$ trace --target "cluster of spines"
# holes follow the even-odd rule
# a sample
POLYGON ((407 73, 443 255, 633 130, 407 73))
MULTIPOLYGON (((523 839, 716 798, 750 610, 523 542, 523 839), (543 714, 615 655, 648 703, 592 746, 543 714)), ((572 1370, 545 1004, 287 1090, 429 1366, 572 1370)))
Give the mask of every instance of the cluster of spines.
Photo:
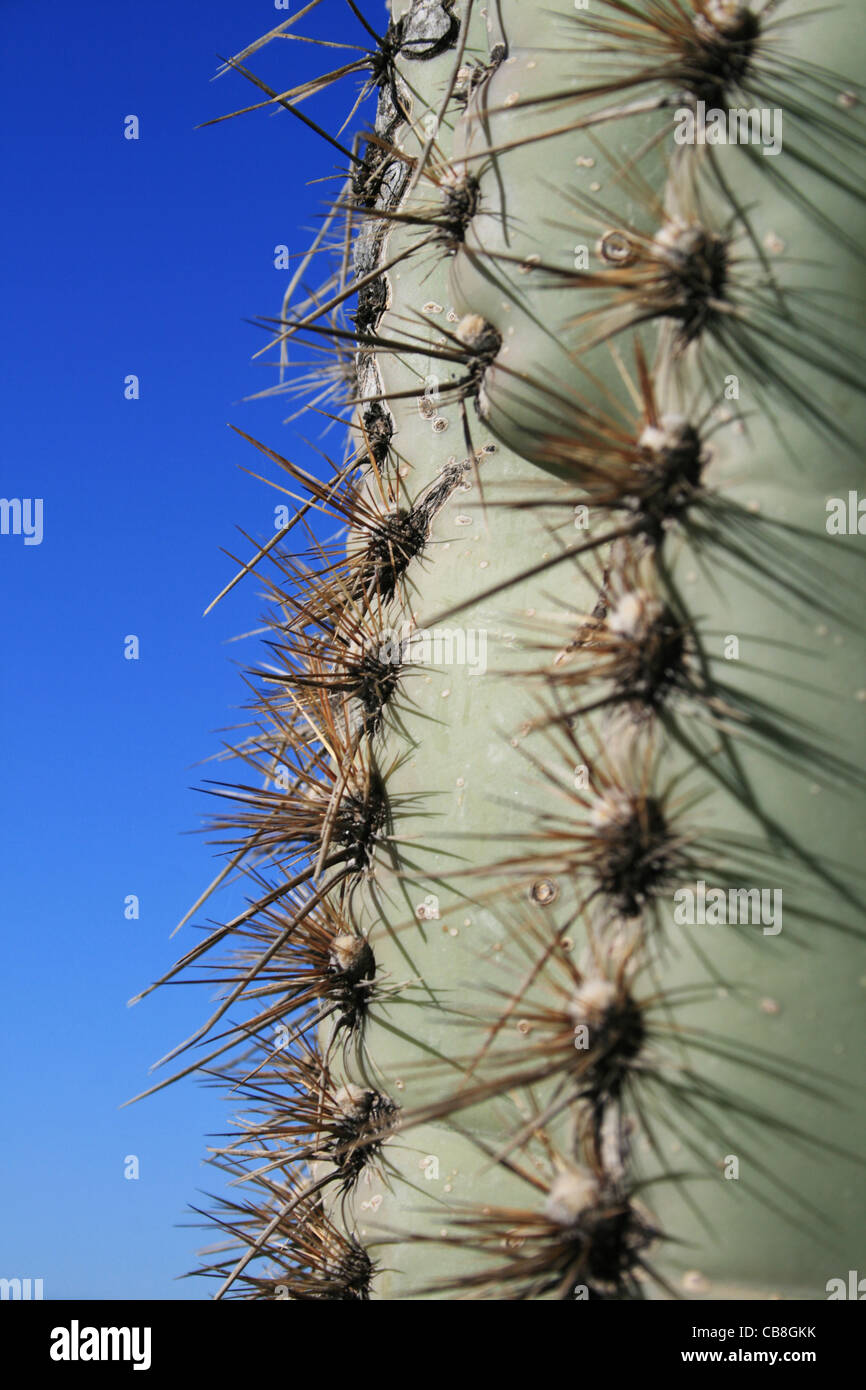
MULTIPOLYGON (((162 1063, 205 1041, 210 1050, 150 1090, 196 1071, 242 1101, 236 1134, 212 1149, 212 1161, 244 1195, 239 1202, 222 1198, 207 1219, 231 1237, 197 1271, 219 1280, 217 1298, 368 1299, 376 1264, 357 1239, 343 1201, 370 1167, 380 1163, 382 1144, 398 1127, 399 1107, 373 1083, 341 1082, 333 1070, 336 1057, 367 1075, 364 1034, 370 1008, 390 987, 377 976, 374 946, 355 924, 351 898, 389 838, 391 808, 378 754, 383 719, 398 687, 402 666, 384 627, 389 612, 405 606, 405 572, 423 556, 432 520, 462 478, 465 466, 455 463, 410 503, 391 455, 392 419, 387 403, 374 397, 359 403, 354 386, 372 360, 367 332, 381 311, 380 232, 373 222, 371 246, 358 236, 351 296, 341 291, 345 276, 333 279, 336 303, 327 307, 326 352, 334 355, 328 394, 339 399, 349 383, 360 444, 324 483, 252 438, 245 436, 281 472, 280 491, 306 497, 277 543, 259 548, 238 574, 250 573, 268 559, 266 632, 270 661, 249 673, 251 732, 226 750, 248 768, 248 778, 211 789, 229 808, 211 819, 214 838, 228 862, 212 889, 236 872, 252 885, 250 907, 201 941, 157 984, 175 978, 218 986, 221 1003, 205 1024, 162 1063), (317 513, 338 527, 336 543, 321 543, 311 523, 317 513), (340 319, 341 304, 352 296, 358 304, 352 329, 340 319), (234 947, 230 959, 211 964, 212 949, 227 939, 234 947), (307 545, 287 547, 288 532, 300 523, 307 545), (226 1020, 232 1005, 245 1012, 239 1022, 226 1020), (332 1190, 340 1202, 340 1215, 329 1209, 332 1190), (376 273, 364 273, 365 254, 376 273)), ((379 131, 353 160, 340 207, 347 221, 342 241, 351 243, 351 225, 386 195, 391 132, 403 117, 394 62, 418 46, 399 21, 357 62, 320 80, 319 87, 353 72, 368 72, 367 88, 381 92, 379 131)), ((444 246, 459 236, 461 193, 455 189, 437 235, 444 246)), ((301 319, 321 337, 321 296, 302 304, 301 319)), ((319 359, 308 376, 319 405, 324 373, 319 359)), ((248 78, 244 52, 228 64, 248 78)), ((280 101, 289 110, 300 88, 280 101)), ((288 334, 280 328, 274 338, 283 347, 288 334)))

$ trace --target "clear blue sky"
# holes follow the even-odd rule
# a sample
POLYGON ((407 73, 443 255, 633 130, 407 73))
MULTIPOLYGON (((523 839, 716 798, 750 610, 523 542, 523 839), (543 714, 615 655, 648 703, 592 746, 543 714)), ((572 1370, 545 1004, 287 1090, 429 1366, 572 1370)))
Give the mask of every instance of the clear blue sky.
MULTIPOLYGON (((193 764, 213 753, 245 692, 235 662, 255 660, 254 648, 224 645, 259 618, 258 585, 247 582, 205 621, 201 611, 233 571, 219 548, 239 545, 235 525, 261 537, 272 533, 274 495, 239 470, 257 458, 227 427, 228 420, 311 466, 279 402, 241 404, 241 398, 275 380, 272 370, 251 358, 264 339, 244 318, 277 314, 288 272, 273 267, 275 245, 302 250, 333 184, 309 185, 337 168, 338 157, 286 114, 255 114, 200 131, 195 125, 250 101, 250 87, 234 73, 211 82, 219 54, 232 54, 287 17, 264 0, 154 0, 134 6, 107 0, 0 0, 4 213, 0 226, 5 357, 2 376, 0 497, 45 499, 42 544, 0 534, 2 769, 0 1005, 3 1019, 0 1149, 0 1276, 43 1278, 46 1298, 201 1298, 211 1286, 175 1277, 192 1266, 203 1233, 183 1228, 189 1202, 218 1187, 218 1174, 202 1165, 208 1135, 226 1127, 226 1110, 218 1094, 190 1081, 125 1110, 117 1106, 148 1084, 147 1068, 205 1017, 207 990, 165 988, 130 1010, 125 1003, 196 939, 191 927, 171 943, 168 933, 211 876, 214 860, 198 827, 208 799, 194 789, 209 771, 193 764), (140 637, 140 661, 123 659, 125 635, 140 637), (140 376, 140 400, 124 400, 124 377, 140 376), (124 898, 140 895, 140 920, 124 920, 124 898), (140 140, 123 139, 124 117, 139 116, 140 140), (138 1156, 140 1180, 124 1180, 124 1158, 138 1156)), ((283 42, 250 65, 273 84, 316 71, 326 54, 283 42)), ((362 32, 342 0, 324 0, 303 32, 355 40, 362 32)), ((320 102, 309 111, 336 130, 356 89, 348 85, 336 107, 320 102)), ((367 1, 363 11, 381 26, 386 7, 367 1)))

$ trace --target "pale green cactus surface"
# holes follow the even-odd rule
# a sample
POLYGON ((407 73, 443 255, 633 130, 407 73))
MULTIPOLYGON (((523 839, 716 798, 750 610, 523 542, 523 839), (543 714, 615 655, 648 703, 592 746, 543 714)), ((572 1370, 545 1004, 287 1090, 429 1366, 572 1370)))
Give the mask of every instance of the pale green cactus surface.
MULTIPOLYGON (((231 60, 242 100, 304 112, 312 94, 332 92, 328 172, 341 160, 347 179, 274 327, 286 386, 347 424, 348 444, 314 479, 294 464, 288 434, 237 446, 286 491, 284 528, 247 566, 272 597, 270 644, 255 674, 256 708, 220 829, 223 875, 244 874, 251 907, 195 944, 166 979, 222 961, 222 1000, 165 1072, 206 1071, 229 1091, 233 1133, 211 1155, 231 1184, 210 1215, 220 1248, 202 1261, 217 1297, 311 1299, 818 1299, 863 1258, 864 815, 863 435, 863 109, 855 81, 864 40, 859 5, 726 0, 394 0, 388 32, 377 37, 344 5, 350 56, 311 45, 309 82, 277 93, 255 76, 260 42, 231 60), (361 82, 376 100, 344 124, 361 82)), ((316 36, 316 3, 268 34, 316 36)))

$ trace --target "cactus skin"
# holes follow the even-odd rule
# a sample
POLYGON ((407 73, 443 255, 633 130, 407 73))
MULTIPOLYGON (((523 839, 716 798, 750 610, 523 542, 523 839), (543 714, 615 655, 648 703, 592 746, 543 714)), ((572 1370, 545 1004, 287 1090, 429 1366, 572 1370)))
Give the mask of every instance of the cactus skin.
MULTIPOLYGON (((341 511, 354 563, 315 578, 278 559, 274 635, 295 682, 264 686, 260 772, 294 748, 305 780, 293 791, 307 818, 285 811, 273 778, 234 842, 266 868, 266 906, 233 928, 264 960, 249 1052, 220 1072, 250 1098, 245 1133, 217 1154, 246 1194, 213 1216, 237 1241, 225 1257, 204 1267, 227 1298, 825 1298, 827 1281, 859 1266, 865 1231, 856 1203, 862 1157, 862 880, 863 621, 858 615, 859 539, 826 536, 826 499, 858 490, 865 411, 857 380, 864 335, 827 305, 852 303, 862 291, 863 208, 850 191, 863 125, 842 78, 828 95, 830 155, 803 163, 809 108, 778 158, 731 146, 675 147, 653 83, 665 77, 658 46, 619 51, 615 2, 476 5, 418 0, 393 7, 397 56, 379 90, 376 133, 353 183, 354 276, 360 289, 358 338, 334 336, 335 361, 354 350, 353 437, 363 475, 341 511), (357 649, 402 626, 486 634, 487 669, 403 660, 398 679, 358 681, 357 649), (781 892, 783 929, 678 923, 674 893, 698 884, 781 892), (665 492, 649 465, 671 457, 672 416, 699 422, 708 446, 665 492), (686 244, 674 217, 717 235, 737 224, 737 263, 718 265, 712 238, 700 249, 698 287, 676 269, 686 244), (381 518, 393 501, 413 510, 370 549, 369 508, 381 518), (653 76, 617 94, 606 82, 642 68, 653 76), (274 1047, 272 1025, 288 1020, 290 1047, 274 1047), (724 400, 731 374, 739 378, 740 401, 724 400), (300 986, 282 996, 294 961, 300 986)), ((851 69, 852 5, 779 30, 791 59, 851 69)), ((695 0, 695 29, 738 60, 753 52, 742 5, 695 0)), ((804 94, 791 77, 771 104, 796 107, 804 94)), ((684 9, 662 1, 633 7, 657 21, 684 9)), ((296 336, 310 308, 285 313, 296 336)))

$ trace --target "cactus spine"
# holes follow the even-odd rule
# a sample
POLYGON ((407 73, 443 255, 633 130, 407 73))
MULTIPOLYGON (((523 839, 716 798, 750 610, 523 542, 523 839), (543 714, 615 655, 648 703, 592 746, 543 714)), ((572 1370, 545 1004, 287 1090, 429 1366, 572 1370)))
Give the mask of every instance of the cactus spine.
MULTIPOLYGON (((806 6, 711 0, 482 5, 413 0, 356 68, 377 93, 376 131, 355 146, 333 222, 337 269, 317 294, 289 301, 276 336, 287 352, 305 341, 327 356, 313 390, 346 382, 352 422, 347 457, 317 480, 262 443, 283 486, 342 527, 343 541, 318 542, 303 517, 253 567, 271 575, 273 659, 258 672, 258 731, 239 751, 249 767, 221 824, 230 861, 253 875, 255 904, 182 960, 187 969, 213 946, 234 949, 224 1000, 205 1029, 209 1070, 246 1096, 238 1134, 214 1155, 239 1184, 213 1215, 233 1243, 207 1266, 222 1297, 567 1299, 824 1297, 827 1280, 855 1266, 864 1226, 856 1207, 863 959, 859 929, 864 655, 857 539, 831 533, 832 500, 858 492, 863 336, 852 307, 862 285, 861 118, 849 79, 852 5, 802 20, 806 6), (713 120, 755 109, 759 143, 714 139, 713 120)), ((303 110, 302 88, 279 101, 303 110)))

